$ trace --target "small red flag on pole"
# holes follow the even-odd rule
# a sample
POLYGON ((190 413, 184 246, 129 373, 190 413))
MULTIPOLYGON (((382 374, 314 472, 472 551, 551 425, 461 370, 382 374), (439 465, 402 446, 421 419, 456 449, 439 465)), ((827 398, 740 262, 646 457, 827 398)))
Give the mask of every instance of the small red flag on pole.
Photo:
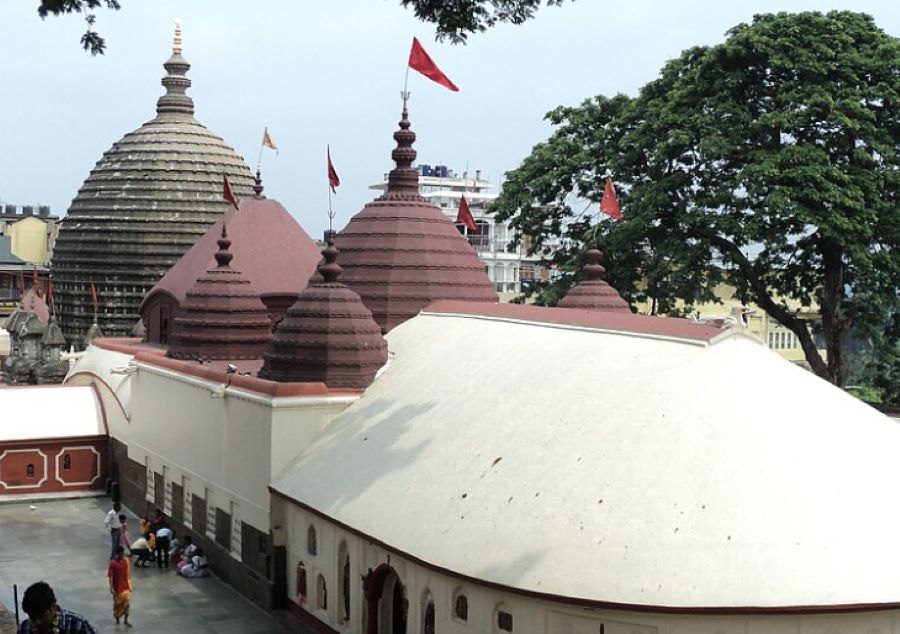
POLYGON ((477 232, 477 226, 472 215, 465 195, 463 194, 460 200, 456 222, 457 224, 461 224, 468 228, 470 231, 477 232))
POLYGON ((238 208, 238 203, 233 191, 229 180, 227 175, 223 175, 223 199, 228 202, 232 204, 237 211, 238 208))
POLYGON ((99 304, 98 299, 97 293, 94 281, 93 281, 92 277, 89 278, 91 294, 92 301, 95 311, 97 310, 99 304))
POLYGON ((49 277, 47 285, 47 303, 52 305, 53 301, 53 288, 52 277, 49 277))
POLYGON ((330 146, 327 146, 327 171, 328 179, 332 192, 336 194, 336 189, 340 184, 340 179, 337 173, 330 156, 330 146))
POLYGON ((622 220, 623 216, 617 200, 615 191, 611 179, 607 177, 603 196, 600 205, 600 210, 613 218, 617 220, 622 220))
POLYGON ((437 83, 453 91, 458 91, 458 88, 439 68, 424 49, 416 37, 414 36, 409 57, 408 66, 437 83))

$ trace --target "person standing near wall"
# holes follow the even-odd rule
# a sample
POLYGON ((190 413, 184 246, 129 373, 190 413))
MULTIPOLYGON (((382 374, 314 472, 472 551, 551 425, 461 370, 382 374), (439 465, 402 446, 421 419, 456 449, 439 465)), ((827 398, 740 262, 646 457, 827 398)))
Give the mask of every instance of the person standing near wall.
POLYGON ((104 522, 110 536, 111 547, 110 550, 110 559, 115 559, 117 549, 120 544, 121 530, 121 525, 119 517, 121 506, 119 502, 114 502, 112 508, 107 514, 104 522))

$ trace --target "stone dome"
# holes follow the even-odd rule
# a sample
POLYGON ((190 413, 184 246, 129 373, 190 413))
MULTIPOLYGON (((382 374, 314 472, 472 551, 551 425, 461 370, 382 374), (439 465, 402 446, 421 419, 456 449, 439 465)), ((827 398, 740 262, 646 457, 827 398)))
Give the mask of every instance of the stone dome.
POLYGON ((101 300, 97 320, 109 336, 128 336, 137 317, 142 298, 157 280, 158 272, 166 272, 230 206, 222 198, 222 175, 227 174, 237 196, 252 195, 253 178, 248 167, 230 146, 195 119, 193 100, 184 93, 191 83, 186 74, 191 65, 181 56, 180 34, 177 30, 172 56, 163 64, 167 74, 161 81, 167 92, 157 101, 157 116, 114 144, 97 162, 70 206, 59 233, 52 260, 58 316, 64 335, 71 341, 79 340, 94 319, 89 280, 94 279, 101 300))
POLYGON ((329 387, 364 388, 372 383, 378 370, 387 361, 388 349, 380 328, 359 296, 337 280, 342 270, 336 262, 339 251, 331 240, 323 253, 325 262, 317 268, 323 281, 313 283, 304 290, 276 329, 270 340, 258 377, 283 382, 323 382, 329 387))
POLYGON ((215 255, 217 266, 199 278, 187 292, 181 306, 180 316, 175 318, 172 335, 172 343, 167 352, 167 356, 179 359, 261 359, 271 332, 267 309, 247 278, 230 265, 233 255, 229 250, 231 243, 224 225, 218 242, 219 250, 215 255))
POLYGON ((585 256, 585 264, 582 270, 585 278, 569 290, 562 300, 558 302, 557 307, 582 309, 599 311, 625 313, 631 314, 631 310, 629 305, 612 286, 602 279, 605 269, 600 263, 603 255, 596 245, 591 245, 585 256))
POLYGON ((432 302, 443 299, 479 302, 498 302, 498 297, 476 252, 443 211, 418 194, 418 172, 411 167, 417 152, 411 147, 417 136, 411 129, 405 103, 398 129, 393 135, 398 144, 391 155, 397 166, 389 173, 387 192, 363 208, 336 237, 336 246, 341 250, 342 281, 359 295, 384 333, 415 315, 432 302))

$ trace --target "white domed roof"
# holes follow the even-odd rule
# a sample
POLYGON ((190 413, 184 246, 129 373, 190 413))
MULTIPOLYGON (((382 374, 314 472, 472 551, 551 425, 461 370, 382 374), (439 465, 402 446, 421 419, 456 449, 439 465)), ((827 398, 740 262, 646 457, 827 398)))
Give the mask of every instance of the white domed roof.
POLYGON ((324 431, 324 435, 273 483, 273 489, 321 514, 430 565, 512 589, 578 601, 678 609, 696 608, 770 610, 792 606, 843 609, 854 605, 900 603, 900 550, 895 546, 900 510, 893 500, 900 484, 900 426, 815 376, 781 359, 752 337, 676 320, 560 309, 440 303, 393 330, 387 337, 394 357, 380 378, 324 431))

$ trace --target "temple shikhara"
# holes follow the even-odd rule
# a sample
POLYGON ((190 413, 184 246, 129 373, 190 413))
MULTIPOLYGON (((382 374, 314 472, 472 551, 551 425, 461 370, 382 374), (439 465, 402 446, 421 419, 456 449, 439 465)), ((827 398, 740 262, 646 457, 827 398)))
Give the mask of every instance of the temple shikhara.
POLYGON ((887 417, 772 352, 746 329, 636 314, 605 279, 598 248, 588 249, 582 280, 555 308, 501 303, 474 249, 440 208, 419 195, 414 132, 404 100, 386 190, 319 246, 231 148, 194 119, 180 37, 168 61, 157 116, 104 153, 75 198, 59 234, 51 270, 57 299, 55 312, 33 291, 7 321, 14 352, 4 369, 12 384, 65 382, 49 386, 10 386, 0 389, 3 418, 40 421, 31 426, 0 425, 0 495, 105 490, 137 514, 163 508, 178 535, 190 534, 208 555, 212 571, 264 608, 290 607, 313 632, 439 632, 615 634, 897 632, 900 621, 900 509, 889 501, 900 480, 900 428, 887 417), (225 174, 241 199, 233 208, 221 198, 225 174), (71 368, 60 360, 68 342, 84 349, 71 368))

